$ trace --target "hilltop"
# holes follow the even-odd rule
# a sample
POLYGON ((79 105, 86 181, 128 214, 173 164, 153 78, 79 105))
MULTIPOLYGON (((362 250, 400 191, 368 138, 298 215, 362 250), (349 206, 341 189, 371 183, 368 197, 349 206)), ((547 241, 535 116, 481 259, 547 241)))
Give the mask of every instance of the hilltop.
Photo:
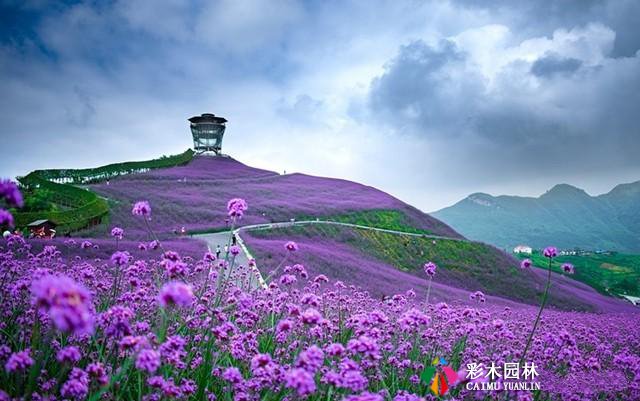
MULTIPOLYGON (((424 233, 459 238, 463 237, 440 221, 401 201, 377 189, 350 181, 299 174, 280 175, 273 172, 250 167, 229 157, 198 156, 186 165, 121 176, 110 181, 92 185, 90 189, 109 200, 111 224, 129 227, 132 235, 143 235, 144 229, 139 220, 132 218, 130 211, 132 203, 145 198, 154 205, 152 227, 162 236, 171 236, 174 229, 184 228, 190 231, 210 231, 226 229, 226 202, 231 198, 242 196, 250 205, 250 211, 242 221, 243 225, 287 221, 291 219, 335 217, 345 219, 364 219, 373 225, 390 224, 409 227, 424 233)), ((90 232, 95 235, 106 234, 108 230, 104 229, 90 232)))
MULTIPOLYGON (((142 221, 131 216, 131 205, 138 200, 148 200, 153 206, 151 225, 161 238, 172 239, 182 227, 193 234, 228 230, 225 211, 227 200, 238 196, 247 200, 250 208, 240 225, 248 225, 296 220, 331 220, 415 234, 411 236, 342 227, 329 227, 319 224, 303 227, 243 232, 243 237, 253 254, 261 261, 260 270, 267 276, 281 256, 283 240, 289 239, 300 242, 302 249, 291 262, 302 262, 315 274, 321 273, 360 287, 378 297, 412 289, 422 298, 426 293, 426 280, 420 266, 429 259, 439 264, 440 270, 434 281, 433 299, 466 303, 470 292, 478 290, 485 291, 496 304, 537 303, 543 288, 543 278, 534 272, 519 270, 517 260, 490 245, 469 241, 441 221, 377 189, 350 181, 295 173, 284 175, 251 167, 229 157, 197 156, 187 164, 117 177, 109 181, 90 185, 90 189, 108 201, 110 207, 109 224, 96 227, 82 234, 97 237, 105 237, 112 225, 127 227, 128 239, 145 238, 142 221)), ((608 311, 626 307, 621 302, 601 296, 591 289, 568 279, 570 283, 567 288, 552 289, 550 304, 559 308, 573 310, 608 311)))
POLYGON ((640 252, 640 181, 632 183, 619 185, 606 194, 592 197, 583 190, 567 184, 557 185, 539 197, 495 196, 483 193, 476 193, 471 195, 452 206, 440 210, 431 214, 445 222, 468 238, 486 242, 502 248, 510 248, 522 243, 538 248, 553 244, 562 248, 602 249, 636 253, 640 252))

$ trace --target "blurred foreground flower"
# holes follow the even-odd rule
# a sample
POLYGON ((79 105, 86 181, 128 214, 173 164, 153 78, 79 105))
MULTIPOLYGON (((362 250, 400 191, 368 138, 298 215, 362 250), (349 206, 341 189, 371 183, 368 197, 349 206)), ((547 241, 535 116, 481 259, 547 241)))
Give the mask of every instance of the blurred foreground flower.
POLYGON ((175 305, 181 307, 189 306, 193 302, 194 296, 191 286, 181 282, 170 282, 164 285, 160 291, 159 300, 160 305, 165 308, 168 306, 175 305))
POLYGON ((60 331, 67 332, 74 334, 84 334, 93 332, 93 309, 89 292, 81 285, 77 283, 72 279, 67 277, 45 276, 32 284, 32 293, 35 306, 47 313, 55 325, 60 331))

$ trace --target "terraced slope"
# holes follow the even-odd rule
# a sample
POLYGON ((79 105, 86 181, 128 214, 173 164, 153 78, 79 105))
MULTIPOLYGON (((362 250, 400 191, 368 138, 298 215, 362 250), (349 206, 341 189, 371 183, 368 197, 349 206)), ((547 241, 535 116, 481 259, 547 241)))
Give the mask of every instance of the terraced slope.
POLYGON ((106 182, 110 179, 124 175, 153 170, 158 168, 179 166, 192 160, 194 152, 189 149, 182 153, 171 156, 163 156, 152 160, 115 163, 94 168, 78 169, 58 169, 36 170, 19 179, 24 191, 31 197, 38 196, 48 207, 47 209, 27 211, 17 210, 12 210, 17 228, 23 228, 34 220, 47 219, 57 223, 59 234, 66 234, 99 224, 108 213, 109 209, 107 202, 91 191, 77 187, 80 185, 95 182, 106 182))

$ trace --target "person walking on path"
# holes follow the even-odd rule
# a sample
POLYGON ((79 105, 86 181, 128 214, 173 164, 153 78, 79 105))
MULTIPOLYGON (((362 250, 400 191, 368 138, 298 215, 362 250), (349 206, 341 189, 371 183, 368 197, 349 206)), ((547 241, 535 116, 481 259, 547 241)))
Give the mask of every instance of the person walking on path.
POLYGON ((220 245, 217 245, 216 248, 216 258, 219 259, 221 251, 220 245))

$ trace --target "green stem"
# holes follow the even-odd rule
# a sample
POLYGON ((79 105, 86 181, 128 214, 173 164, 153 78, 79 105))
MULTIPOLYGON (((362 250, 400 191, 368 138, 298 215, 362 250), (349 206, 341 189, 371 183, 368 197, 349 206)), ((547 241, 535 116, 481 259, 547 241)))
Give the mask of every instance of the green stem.
POLYGON ((548 274, 545 289, 540 307, 538 312, 532 329, 529 335, 525 348, 521 357, 518 364, 522 364, 523 361, 530 346, 536 329, 540 320, 542 312, 546 304, 548 296, 548 292, 550 287, 551 281, 551 262, 552 258, 549 258, 548 269, 548 274))
POLYGON ((279 271, 279 270, 286 261, 287 261, 290 254, 289 252, 288 252, 279 264, 270 274, 265 280, 265 284, 266 282, 268 284, 271 280, 279 271))
POLYGON ((142 216, 145 222, 146 227, 152 238, 158 243, 159 247, 164 254, 165 252, 165 250, 161 242, 158 238, 154 231, 152 229, 148 221, 147 217, 142 216))

